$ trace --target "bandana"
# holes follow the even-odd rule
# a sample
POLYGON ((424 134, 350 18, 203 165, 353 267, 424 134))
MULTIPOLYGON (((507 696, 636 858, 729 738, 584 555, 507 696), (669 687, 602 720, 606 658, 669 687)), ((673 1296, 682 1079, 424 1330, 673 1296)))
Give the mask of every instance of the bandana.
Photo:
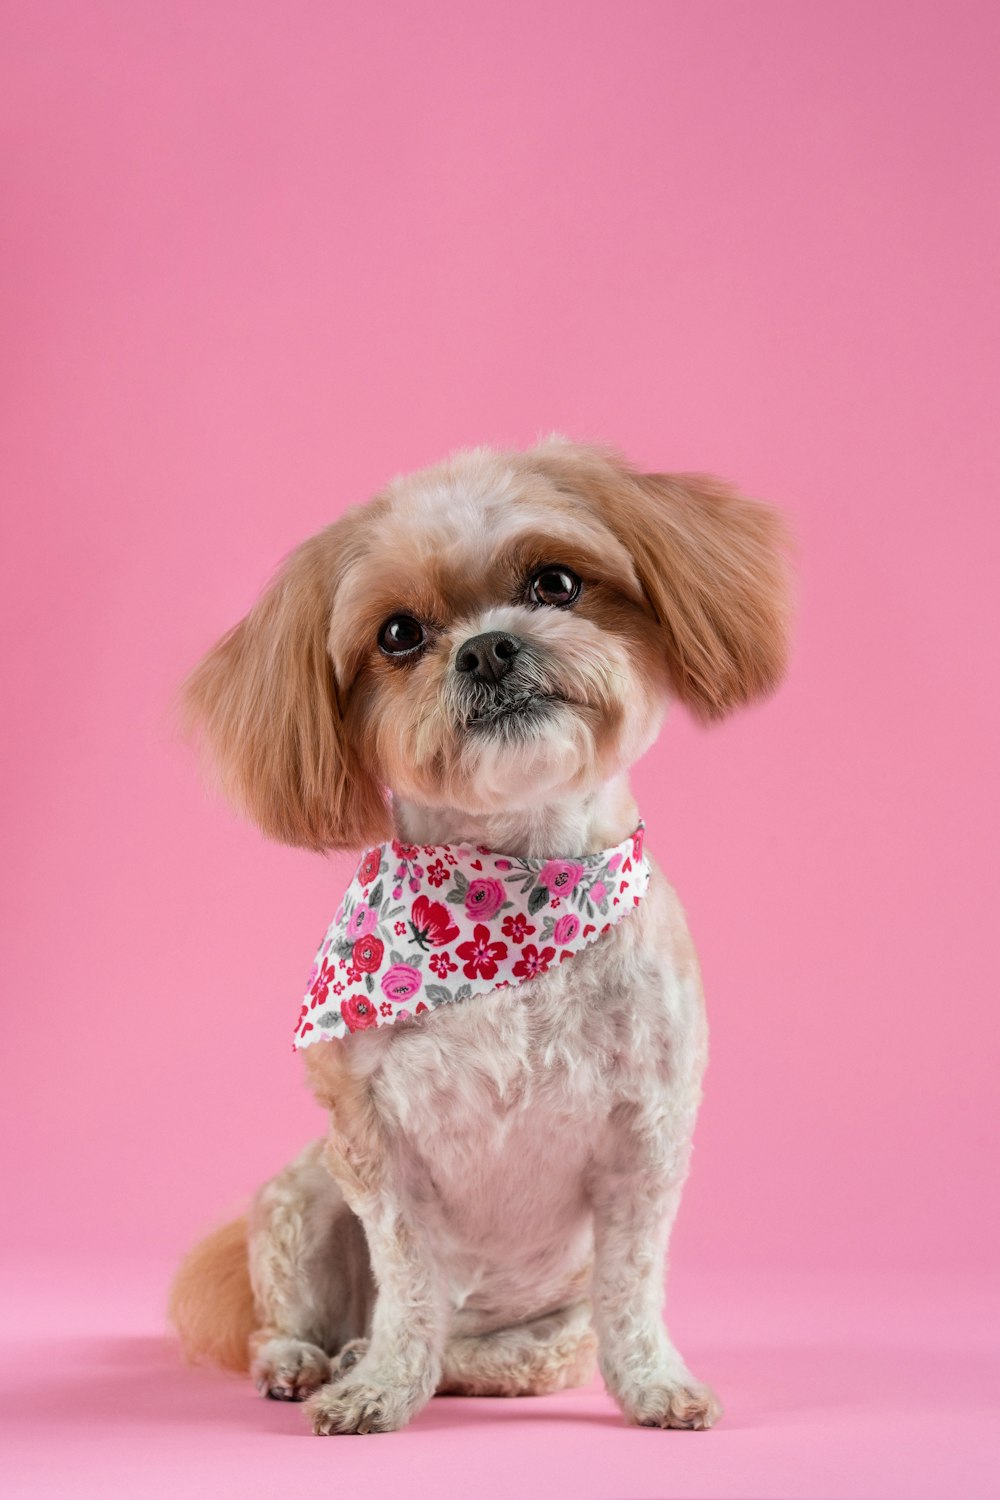
POLYGON ((651 870, 643 852, 644 824, 613 849, 575 859, 530 859, 496 854, 482 846, 454 845, 419 846, 394 840, 365 853, 317 953, 293 1040, 297 1049, 422 1015, 438 1007, 532 979, 593 943, 637 907, 648 886, 651 870))

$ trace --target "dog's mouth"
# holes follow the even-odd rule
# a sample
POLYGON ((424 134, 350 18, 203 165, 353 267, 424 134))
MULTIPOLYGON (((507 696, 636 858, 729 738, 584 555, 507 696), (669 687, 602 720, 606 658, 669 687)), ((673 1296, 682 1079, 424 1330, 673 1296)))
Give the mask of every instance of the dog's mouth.
POLYGON ((466 716, 466 727, 473 730, 525 726, 543 717, 555 707, 567 701, 559 694, 533 693, 520 694, 480 706, 466 716))

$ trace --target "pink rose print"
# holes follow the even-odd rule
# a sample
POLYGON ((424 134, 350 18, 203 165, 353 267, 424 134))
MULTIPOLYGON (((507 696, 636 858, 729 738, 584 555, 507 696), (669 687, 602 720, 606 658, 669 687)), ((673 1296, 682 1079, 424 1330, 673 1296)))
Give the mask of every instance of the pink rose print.
POLYGON ((553 935, 556 945, 563 946, 573 941, 580 929, 580 920, 573 914, 567 914, 559 918, 555 924, 553 935))
POLYGON ((465 896, 465 908, 470 917, 490 918, 499 910, 505 899, 504 887, 499 881, 489 878, 479 878, 470 883, 465 896))
POLYGON ((435 888, 440 887, 444 881, 451 878, 451 872, 440 858, 428 866, 426 874, 428 882, 435 888))
POLYGON ((325 1002, 329 988, 335 976, 336 971, 333 965, 324 960, 309 989, 312 1004, 316 1005, 325 1002))
POLYGON ((434 953, 429 960, 429 966, 436 975, 443 979, 447 978, 448 974, 457 970, 457 965, 451 959, 449 953, 434 953))
POLYGON ((453 921, 447 907, 443 903, 430 901, 426 896, 421 895, 414 901, 411 914, 410 923, 414 939, 420 948, 425 949, 429 946, 443 946, 459 936, 459 929, 453 921))
POLYGON ((570 894, 579 882, 583 874, 583 868, 580 864, 565 861, 549 860, 538 875, 539 883, 548 888, 553 897, 570 894))
POLYGON ((406 1000, 418 991, 422 983, 422 977, 418 970, 406 964, 398 963, 391 966, 381 980, 381 986, 388 999, 406 1000))
POLYGON ((372 932, 377 924, 377 913, 365 903, 358 903, 347 924, 347 935, 353 941, 372 932))
POLYGON ((496 859, 495 864, 497 869, 505 871, 511 869, 511 863, 508 859, 496 859))
POLYGON ((358 878, 362 886, 367 887, 379 873, 381 853, 380 849, 374 849, 367 852, 361 862, 358 872, 358 878))
POLYGON ((513 973, 517 978, 528 979, 533 978, 545 972, 550 962, 556 956, 554 947, 545 947, 540 953, 534 944, 526 944, 522 950, 520 958, 513 968, 513 973))
POLYGON ((596 881, 590 889, 589 896, 592 902, 599 904, 606 898, 607 892, 605 885, 602 881, 596 881))
POLYGON ((377 970, 382 960, 384 952, 384 943, 377 937, 369 935, 355 941, 352 952, 352 958, 354 967, 364 973, 372 973, 377 970))
POLYGON ((377 1017, 374 1004, 364 996, 356 997, 350 996, 341 1001, 341 1014, 349 1031, 353 1032, 377 1026, 377 1017))
POLYGON ((480 923, 475 926, 473 939, 457 946, 456 951, 457 957, 463 960, 463 972, 468 979, 475 979, 478 975, 491 980, 497 973, 497 962, 507 957, 507 945, 500 941, 491 942, 491 932, 485 925, 480 923))
POLYGON ((526 936, 534 934, 537 930, 535 926, 528 923, 524 913, 515 913, 504 918, 502 925, 502 932, 516 944, 522 944, 526 936))

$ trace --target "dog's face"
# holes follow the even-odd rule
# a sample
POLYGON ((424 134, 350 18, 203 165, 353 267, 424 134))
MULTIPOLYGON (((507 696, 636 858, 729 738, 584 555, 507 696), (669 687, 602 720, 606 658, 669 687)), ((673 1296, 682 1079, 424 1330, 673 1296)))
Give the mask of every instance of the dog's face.
POLYGON ((349 735, 394 792, 423 805, 482 812, 528 806, 595 787, 634 760, 652 740, 669 687, 665 659, 629 552, 579 495, 563 492, 543 470, 480 452, 390 486, 383 506, 372 518, 364 554, 342 576, 333 603, 329 643, 349 735))
POLYGON ((631 764, 651 743, 670 695, 681 697, 702 717, 714 717, 772 688, 783 668, 787 614, 779 523, 772 512, 702 478, 638 475, 602 451, 552 441, 524 454, 469 453, 405 479, 301 546, 256 608, 204 661, 187 685, 190 716, 203 723, 232 794, 271 836, 313 847, 357 847, 387 832, 385 789, 422 805, 480 813, 531 806, 590 791, 631 764))

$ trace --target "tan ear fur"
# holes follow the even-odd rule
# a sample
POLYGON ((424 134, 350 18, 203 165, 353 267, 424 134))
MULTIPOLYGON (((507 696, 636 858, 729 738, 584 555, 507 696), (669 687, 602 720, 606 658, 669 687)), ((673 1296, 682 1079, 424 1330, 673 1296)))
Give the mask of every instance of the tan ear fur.
POLYGON ((273 840, 317 850, 359 848, 389 836, 391 826, 385 797, 370 764, 363 764, 347 738, 328 648, 331 609, 337 582, 348 562, 360 555, 363 522, 355 512, 300 545, 287 559, 274 582, 246 618, 224 636, 187 679, 181 690, 181 708, 188 731, 200 731, 229 799, 273 840))
POLYGON ((769 506, 745 499, 722 480, 699 474, 644 474, 631 471, 617 454, 556 441, 542 445, 534 454, 544 471, 588 500, 631 554, 650 609, 662 629, 669 673, 676 693, 699 719, 712 720, 774 691, 783 676, 788 657, 791 608, 787 555, 790 540, 783 518, 769 506))

